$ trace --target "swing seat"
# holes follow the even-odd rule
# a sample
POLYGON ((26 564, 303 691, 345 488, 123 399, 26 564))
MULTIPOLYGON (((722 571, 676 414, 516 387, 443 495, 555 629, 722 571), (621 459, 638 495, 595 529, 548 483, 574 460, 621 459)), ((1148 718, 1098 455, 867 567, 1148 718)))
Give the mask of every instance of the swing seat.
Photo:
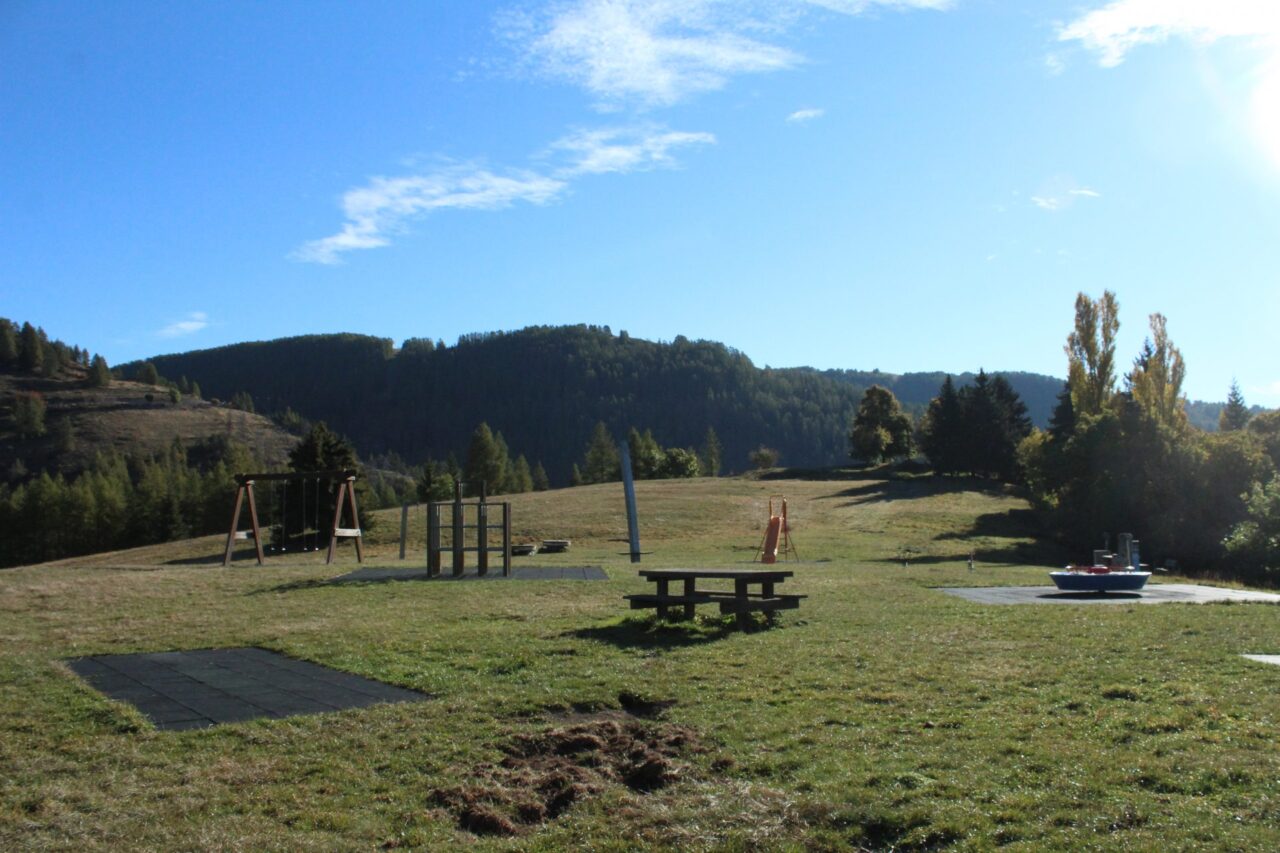
POLYGON ((333 532, 334 536, 341 538, 360 538, 362 534, 360 528, 335 528, 333 532))
POLYGON ((253 530, 237 530, 234 535, 234 539, 239 540, 248 540, 254 538, 253 530))

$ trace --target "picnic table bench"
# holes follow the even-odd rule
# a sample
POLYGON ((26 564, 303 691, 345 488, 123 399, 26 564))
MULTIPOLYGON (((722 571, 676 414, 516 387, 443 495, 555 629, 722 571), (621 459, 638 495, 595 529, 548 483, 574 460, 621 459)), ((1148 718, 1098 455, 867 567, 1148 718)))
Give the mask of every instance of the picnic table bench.
POLYGON ((764 612, 771 621, 776 610, 797 609, 804 595, 776 593, 775 586, 795 573, 784 570, 731 569, 648 569, 639 571, 639 576, 656 584, 656 592, 625 595, 632 609, 656 608, 659 619, 667 619, 672 608, 682 608, 683 618, 692 619, 698 604, 718 604, 721 614, 735 614, 739 627, 747 627, 750 612, 764 612), (698 587, 698 580, 732 581, 733 589, 698 587), (682 589, 672 592, 671 581, 682 581, 682 589))

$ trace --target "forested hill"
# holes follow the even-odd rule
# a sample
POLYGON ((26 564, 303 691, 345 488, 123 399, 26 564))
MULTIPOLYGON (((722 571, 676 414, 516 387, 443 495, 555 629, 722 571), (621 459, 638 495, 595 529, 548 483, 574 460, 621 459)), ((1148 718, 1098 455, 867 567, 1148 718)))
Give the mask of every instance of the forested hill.
MULTIPOLYGON (((612 334, 607 327, 531 327, 516 332, 466 335, 453 347, 413 338, 397 350, 389 339, 344 334, 296 337, 158 357, 152 361, 163 376, 198 381, 206 396, 225 399, 247 391, 259 412, 272 413, 291 408, 306 418, 325 421, 350 438, 364 454, 394 451, 412 463, 453 453, 463 458, 471 432, 482 420, 503 434, 513 456, 523 453, 532 464, 541 460, 555 484, 567 483, 572 463, 580 458, 595 423, 602 420, 619 439, 629 428, 650 429, 663 446, 699 447, 711 426, 722 441, 725 471, 744 469, 749 451, 762 444, 779 450, 784 465, 829 465, 847 459, 847 432, 861 392, 874 381, 902 392, 904 403, 922 407, 936 393, 944 374, 891 375, 757 367, 744 355, 718 343, 678 338, 666 344, 612 334)), ((1027 394, 1033 418, 1043 425, 1061 381, 1029 374, 1008 374, 1016 389, 1027 394)))

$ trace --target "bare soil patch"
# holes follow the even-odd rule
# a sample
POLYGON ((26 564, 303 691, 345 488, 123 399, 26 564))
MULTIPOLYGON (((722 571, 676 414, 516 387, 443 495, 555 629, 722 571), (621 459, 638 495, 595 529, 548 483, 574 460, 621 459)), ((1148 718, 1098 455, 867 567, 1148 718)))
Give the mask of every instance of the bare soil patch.
POLYGON ((533 825, 557 818, 577 802, 600 793, 608 786, 621 784, 638 793, 649 793, 671 784, 691 772, 681 756, 707 751, 694 731, 688 727, 639 719, 618 711, 605 713, 533 734, 519 735, 502 747, 505 757, 497 764, 477 767, 473 783, 432 792, 432 801, 455 815, 459 828, 478 835, 518 835, 533 825))

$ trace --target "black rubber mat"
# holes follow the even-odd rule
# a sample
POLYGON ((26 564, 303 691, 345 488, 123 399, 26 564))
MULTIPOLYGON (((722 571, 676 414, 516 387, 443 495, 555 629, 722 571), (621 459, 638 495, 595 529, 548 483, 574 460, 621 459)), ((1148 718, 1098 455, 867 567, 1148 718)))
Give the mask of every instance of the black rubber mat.
POLYGON ((67 665, 92 686, 113 699, 132 704, 158 728, 171 730, 201 728, 231 722, 336 711, 390 702, 422 701, 433 697, 254 647, 121 655, 102 655, 68 660, 67 665))

